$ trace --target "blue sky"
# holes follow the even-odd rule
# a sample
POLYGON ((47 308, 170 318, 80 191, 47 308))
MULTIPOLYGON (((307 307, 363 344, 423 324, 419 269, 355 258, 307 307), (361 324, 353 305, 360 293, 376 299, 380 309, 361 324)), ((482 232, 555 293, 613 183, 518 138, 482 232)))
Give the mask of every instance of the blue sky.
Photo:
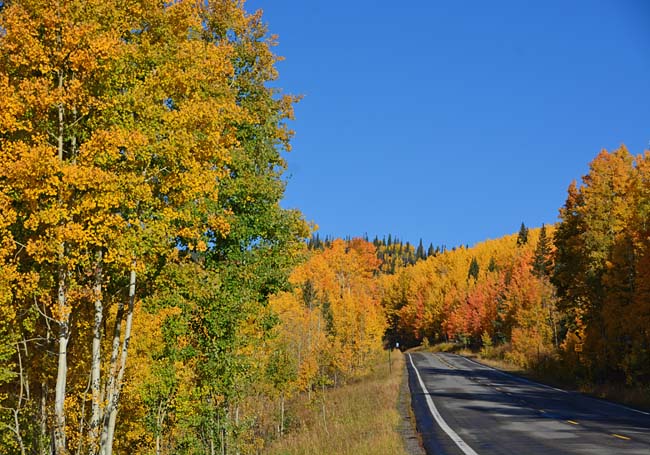
POLYGON ((589 163, 602 148, 614 149, 624 142, 635 155, 647 148, 650 140, 650 2, 645 0, 443 1, 352 1, 248 0, 247 10, 263 9, 271 33, 279 35, 278 53, 287 59, 279 64, 280 78, 276 84, 286 92, 305 96, 296 108, 294 149, 287 157, 289 165, 285 207, 301 209, 307 219, 319 225, 320 236, 396 235, 405 240, 451 246, 476 242, 516 232, 523 220, 529 227, 555 222, 569 183, 587 173, 589 163))

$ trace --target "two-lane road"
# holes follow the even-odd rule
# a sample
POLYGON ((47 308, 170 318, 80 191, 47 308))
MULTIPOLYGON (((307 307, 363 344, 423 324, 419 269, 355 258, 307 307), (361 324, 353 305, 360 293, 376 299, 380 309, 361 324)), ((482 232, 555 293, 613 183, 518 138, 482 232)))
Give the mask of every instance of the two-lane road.
POLYGON ((461 454, 465 455, 520 454, 524 455, 549 454, 577 454, 650 455, 650 414, 575 393, 552 388, 501 372, 458 355, 443 353, 414 353, 408 355, 409 382, 418 429, 422 435, 425 448, 429 454, 461 454))

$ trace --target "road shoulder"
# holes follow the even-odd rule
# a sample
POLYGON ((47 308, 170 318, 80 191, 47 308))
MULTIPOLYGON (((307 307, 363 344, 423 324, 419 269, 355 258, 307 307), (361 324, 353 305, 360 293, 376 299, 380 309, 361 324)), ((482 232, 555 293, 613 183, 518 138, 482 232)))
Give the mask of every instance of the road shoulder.
POLYGON ((401 418, 399 432, 401 434, 405 450, 411 455, 426 455, 420 435, 417 431, 415 417, 411 405, 411 391, 409 385, 409 375, 407 363, 405 361, 405 370, 402 376, 400 387, 398 402, 398 408, 401 418))

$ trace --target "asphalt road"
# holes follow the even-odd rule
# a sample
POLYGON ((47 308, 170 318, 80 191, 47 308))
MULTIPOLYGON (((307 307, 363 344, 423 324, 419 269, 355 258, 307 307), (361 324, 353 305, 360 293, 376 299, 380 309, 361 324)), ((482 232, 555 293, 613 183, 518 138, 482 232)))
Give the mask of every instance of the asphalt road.
POLYGON ((625 455, 629 454, 650 455, 650 414, 573 392, 568 392, 532 382, 479 364, 458 355, 443 353, 415 353, 407 355, 412 405, 427 454, 433 455, 487 455, 498 454, 519 455, 554 454, 625 455))

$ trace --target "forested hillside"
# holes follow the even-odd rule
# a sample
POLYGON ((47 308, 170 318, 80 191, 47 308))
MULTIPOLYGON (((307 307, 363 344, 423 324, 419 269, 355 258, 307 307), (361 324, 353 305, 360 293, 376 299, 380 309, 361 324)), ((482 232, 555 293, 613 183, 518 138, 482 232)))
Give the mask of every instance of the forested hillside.
POLYGON ((635 384, 647 384, 650 377, 650 296, 648 284, 650 269, 650 228, 647 221, 650 211, 650 153, 635 157, 622 147, 612 152, 603 151, 595 158, 581 184, 571 183, 565 205, 560 210, 560 221, 557 225, 528 230, 523 224, 518 234, 443 253, 383 277, 383 302, 389 318, 388 340, 414 346, 425 339, 432 342, 451 340, 487 349, 502 345, 508 358, 525 367, 543 367, 545 363, 557 363, 565 374, 597 382, 617 380, 635 384))

